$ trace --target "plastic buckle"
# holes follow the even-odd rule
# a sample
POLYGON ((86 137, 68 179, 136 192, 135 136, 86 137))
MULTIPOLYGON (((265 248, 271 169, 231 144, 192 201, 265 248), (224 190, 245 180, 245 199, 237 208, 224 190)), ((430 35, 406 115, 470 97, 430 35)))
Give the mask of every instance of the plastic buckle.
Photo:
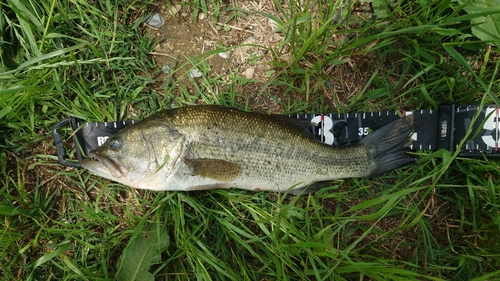
POLYGON ((78 129, 77 120, 74 118, 69 118, 61 121, 52 126, 52 132, 57 152, 58 162, 64 165, 72 167, 80 168, 82 159, 83 159, 83 155, 81 150, 76 133, 73 133, 73 138, 75 146, 75 151, 78 162, 68 161, 71 159, 65 159, 66 155, 65 150, 63 143, 63 139, 60 133, 59 134, 59 129, 66 127, 69 123, 74 132, 78 129))

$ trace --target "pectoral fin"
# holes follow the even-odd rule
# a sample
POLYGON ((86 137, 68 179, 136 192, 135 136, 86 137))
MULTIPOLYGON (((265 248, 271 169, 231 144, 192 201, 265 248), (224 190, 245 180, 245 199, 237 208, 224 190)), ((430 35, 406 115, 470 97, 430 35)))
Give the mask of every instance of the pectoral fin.
POLYGON ((228 161, 224 160, 203 158, 197 159, 184 159, 184 161, 192 170, 194 175, 209 178, 216 180, 225 182, 229 182, 234 180, 241 174, 242 168, 238 164, 228 161))

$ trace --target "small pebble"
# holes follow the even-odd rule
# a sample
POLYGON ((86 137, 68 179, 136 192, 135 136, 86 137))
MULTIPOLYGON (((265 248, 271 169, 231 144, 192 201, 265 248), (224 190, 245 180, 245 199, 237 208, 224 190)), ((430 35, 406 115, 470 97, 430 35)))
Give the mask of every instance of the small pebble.
POLYGON ((336 10, 333 15, 331 20, 332 20, 333 23, 340 23, 340 22, 342 19, 342 15, 341 10, 336 10))
POLYGON ((198 20, 202 20, 206 18, 206 15, 203 13, 199 13, 198 16, 198 20))
POLYGON ((246 78, 248 79, 252 79, 254 75, 255 70, 256 69, 251 67, 247 69, 243 72, 243 73, 246 78))
POLYGON ((173 6, 171 6, 170 11, 172 15, 174 15, 178 13, 181 9, 182 8, 181 5, 177 4, 173 6))
POLYGON ((162 27, 165 23, 165 22, 161 14, 157 13, 149 17, 145 22, 146 24, 154 28, 158 28, 162 27))
POLYGON ((219 53, 219 56, 224 59, 229 59, 230 57, 230 56, 229 52, 223 52, 219 53))
POLYGON ((268 19, 268 26, 270 26, 272 31, 274 32, 278 32, 280 31, 279 29, 279 25, 276 21, 272 19, 268 19))
POLYGON ((242 41, 244 42, 240 44, 252 44, 256 43, 256 39, 254 37, 250 36, 244 41, 242 41))
POLYGON ((198 78, 203 76, 202 72, 201 72, 196 68, 195 68, 191 70, 190 71, 189 73, 190 77, 194 78, 198 78))
POLYGON ((171 75, 173 73, 173 69, 171 65, 167 63, 165 63, 164 65, 163 63, 162 72, 168 75, 171 75))
POLYGON ((174 82, 173 75, 175 69, 176 63, 176 62, 172 60, 173 61, 168 61, 164 63, 161 70, 162 70, 162 72, 166 74, 165 83, 166 85, 170 85, 174 82))
POLYGON ((173 51, 175 48, 175 46, 170 42, 166 42, 166 47, 171 51, 173 51))

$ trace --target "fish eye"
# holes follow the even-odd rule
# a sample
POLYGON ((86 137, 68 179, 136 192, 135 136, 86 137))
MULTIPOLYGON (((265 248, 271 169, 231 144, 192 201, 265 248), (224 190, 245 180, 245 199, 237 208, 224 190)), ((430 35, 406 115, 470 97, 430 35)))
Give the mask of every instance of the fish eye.
POLYGON ((111 139, 110 139, 109 143, 109 147, 114 150, 117 150, 121 148, 121 143, 117 138, 113 138, 111 139))

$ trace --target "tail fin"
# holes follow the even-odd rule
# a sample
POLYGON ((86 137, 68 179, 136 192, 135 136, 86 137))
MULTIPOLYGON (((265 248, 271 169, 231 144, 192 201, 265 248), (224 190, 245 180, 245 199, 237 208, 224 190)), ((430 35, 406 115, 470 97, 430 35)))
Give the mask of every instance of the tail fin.
POLYGON ((364 145, 365 145, 368 151, 369 157, 375 161, 375 166, 371 172, 370 176, 382 174, 384 173, 411 163, 415 162, 415 158, 407 154, 407 149, 411 142, 412 141, 410 135, 414 128, 413 123, 413 114, 394 121, 370 134, 359 142, 364 145))

